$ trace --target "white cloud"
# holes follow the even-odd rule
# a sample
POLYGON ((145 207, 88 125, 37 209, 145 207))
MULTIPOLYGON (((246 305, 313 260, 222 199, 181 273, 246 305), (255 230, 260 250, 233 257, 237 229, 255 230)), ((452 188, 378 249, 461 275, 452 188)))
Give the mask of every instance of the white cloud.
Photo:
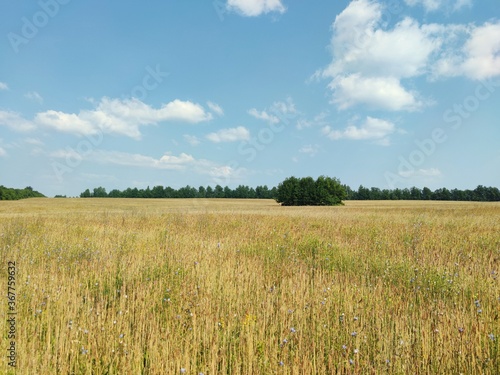
POLYGON ((34 145, 37 146, 41 146, 45 144, 40 140, 35 138, 27 138, 23 140, 28 144, 34 145))
POLYGON ((341 109, 345 109, 358 104, 364 104, 371 108, 389 110, 393 111, 404 110, 412 111, 421 107, 424 104, 416 98, 417 94, 413 92, 408 92, 401 84, 398 78, 390 77, 364 77, 359 74, 354 74, 347 76, 341 76, 337 77, 330 83, 329 87, 335 92, 332 100, 341 109))
POLYGON ((7 154, 7 153, 1 146, 0 148, 0 157, 8 155, 7 154))
POLYGON ((67 113, 51 110, 37 114, 34 119, 37 124, 60 131, 80 135, 89 135, 101 132, 123 135, 139 140, 141 136, 140 130, 141 126, 157 124, 166 121, 176 121, 194 123, 211 120, 212 116, 203 109, 200 105, 187 101, 175 100, 164 105, 157 110, 137 99, 126 99, 126 100, 103 98, 94 110, 82 110, 77 114, 67 113))
MULTIPOLYGON (((103 164, 112 164, 132 167, 174 170, 186 169, 190 165, 195 164, 196 160, 189 154, 182 153, 178 156, 174 156, 169 153, 167 153, 158 159, 146 155, 129 153, 116 151, 95 150, 87 156, 89 160, 103 164)), ((61 157, 63 157, 65 151, 59 151, 61 157)))
POLYGON ((3 90, 7 90, 9 89, 7 84, 2 82, 0 82, 0 91, 3 90))
POLYGON ((43 102, 43 98, 38 92, 34 91, 30 92, 29 92, 24 95, 25 97, 26 98, 35 101, 40 104, 44 103, 43 102))
POLYGON ((464 49, 467 57, 463 63, 463 69, 466 76, 475 79, 482 79, 500 75, 500 21, 494 24, 486 23, 482 26, 478 27, 473 30, 470 38, 465 45, 464 49))
POLYGON ((209 102, 208 100, 207 105, 211 111, 220 116, 223 116, 224 114, 224 112, 222 108, 217 104, 210 101, 209 102))
POLYGON ((196 146, 202 142, 198 139, 198 137, 186 134, 183 137, 190 145, 195 146, 196 146))
POLYGON ((440 170, 436 168, 430 168, 428 169, 419 169, 417 170, 415 169, 407 171, 401 171, 400 170, 399 175, 406 178, 417 177, 432 177, 441 176, 442 174, 440 170))
POLYGON ((395 132, 396 128, 394 124, 388 121, 368 116, 365 121, 361 126, 349 125, 343 130, 333 130, 330 126, 326 126, 322 129, 322 133, 329 138, 333 140, 345 139, 356 140, 371 140, 376 141, 377 144, 385 146, 390 144, 388 136, 395 132))
POLYGON ((311 156, 312 157, 316 155, 319 151, 320 148, 319 145, 305 145, 299 149, 299 153, 303 153, 311 156))
POLYGON ((333 24, 333 34, 331 44, 333 56, 332 63, 326 68, 315 73, 315 77, 327 78, 331 80, 328 86, 333 92, 333 101, 341 110, 356 105, 367 105, 372 108, 396 111, 411 111, 419 109, 428 103, 420 99, 418 93, 404 87, 402 80, 417 77, 428 73, 435 57, 442 47, 449 29, 439 25, 421 25, 413 19, 406 17, 389 29, 384 26, 383 6, 379 2, 368 0, 354 0, 336 18, 333 24))
POLYGON ((470 26, 455 27, 455 31, 452 35, 450 47, 442 52, 432 68, 433 78, 445 77, 464 76, 468 78, 478 80, 490 78, 500 75, 500 20, 495 23, 486 23, 480 26, 470 26))
POLYGON ((225 142, 233 142, 243 140, 248 140, 250 137, 250 133, 244 126, 238 126, 240 127, 226 129, 222 129, 216 132, 211 133, 206 136, 207 139, 211 141, 216 143, 225 142))
POLYGON ((53 158, 67 159, 70 160, 76 160, 80 161, 83 160, 83 156, 75 150, 71 149, 72 148, 68 148, 64 150, 60 149, 50 153, 49 156, 53 158))
POLYGON ((240 14, 246 16, 257 16, 268 13, 273 12, 284 13, 286 10, 281 0, 227 0, 227 8, 232 11, 235 11, 240 14))
POLYGON ((280 122, 284 122, 286 123, 291 119, 295 117, 298 113, 296 109, 293 101, 291 98, 287 98, 286 101, 278 101, 274 102, 268 110, 258 111, 257 109, 253 108, 248 111, 250 115, 260 120, 266 121, 270 124, 276 124, 280 122))
POLYGON ((19 114, 15 112, 9 111, 0 111, 0 126, 6 126, 16 131, 24 132, 31 131, 36 128, 34 123, 24 118, 19 114))
POLYGON ((245 170, 244 168, 233 168, 229 166, 219 164, 209 160, 203 159, 197 159, 191 155, 186 153, 181 153, 177 156, 167 152, 159 158, 141 154, 116 151, 99 150, 95 150, 91 153, 84 155, 79 154, 73 150, 68 149, 54 151, 50 156, 62 159, 71 158, 79 160, 87 160, 95 163, 117 165, 135 168, 144 168, 164 170, 183 171, 189 171, 201 175, 209 175, 215 182, 219 183, 222 178, 225 181, 239 179, 245 170))
POLYGON ((248 111, 250 115, 260 120, 262 120, 270 123, 271 124, 276 124, 280 122, 279 118, 266 112, 267 111, 260 111, 260 113, 257 109, 253 108, 248 111))
POLYGON ((436 11, 443 8, 450 9, 453 11, 458 11, 465 7, 472 7, 472 0, 405 0, 406 4, 410 6, 422 5, 427 12, 436 11))

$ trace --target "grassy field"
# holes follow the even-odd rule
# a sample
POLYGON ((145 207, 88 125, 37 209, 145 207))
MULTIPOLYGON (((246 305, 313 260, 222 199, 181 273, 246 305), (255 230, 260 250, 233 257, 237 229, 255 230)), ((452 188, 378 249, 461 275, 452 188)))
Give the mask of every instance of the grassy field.
MULTIPOLYGON (((500 204, 424 202, 348 202, 342 207, 281 207, 269 200, 31 199, 13 202, 0 202, 0 245, 2 261, 0 284, 7 296, 9 262, 15 262, 15 349, 18 374, 433 374, 500 374, 500 269, 500 204)), ((1 308, 2 354, 0 373, 8 373, 9 331, 8 299, 4 297, 1 308)))

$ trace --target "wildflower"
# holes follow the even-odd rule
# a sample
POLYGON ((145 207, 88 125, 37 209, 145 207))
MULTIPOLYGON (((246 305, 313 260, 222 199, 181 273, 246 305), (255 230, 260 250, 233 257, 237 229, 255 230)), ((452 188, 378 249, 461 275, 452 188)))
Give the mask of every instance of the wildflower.
POLYGON ((342 348, 343 350, 347 350, 347 346, 346 345, 342 345, 342 348))
POLYGON ((288 342, 288 340, 286 338, 283 340, 283 344, 289 343, 288 342))
POLYGON ((124 335, 122 332, 119 336, 120 339, 124 337, 124 335))
POLYGON ((82 345, 81 350, 81 354, 85 355, 88 354, 88 350, 86 350, 82 345))
POLYGON ((353 353, 354 351, 354 354, 358 354, 359 352, 359 350, 358 349, 354 349, 353 353))
POLYGON ((461 334, 462 333, 464 332, 464 328, 463 327, 459 327, 458 330, 461 334))
POLYGON ((284 366, 284 364, 281 360, 278 364, 280 366, 284 366))
POLYGON ((180 371, 180 373, 186 373, 186 369, 185 368, 181 368, 180 371))
POLYGON ((354 321, 357 321, 359 319, 356 315, 354 318, 354 321))
POLYGON ((385 362, 387 365, 390 364, 390 360, 388 359, 386 359, 385 362))
POLYGON ((492 333, 491 332, 488 336, 491 341, 495 341, 495 335, 492 333))
POLYGON ((354 330, 351 334, 351 336, 356 337, 357 336, 357 332, 355 331, 354 330))
POLYGON ((291 333, 296 333, 296 329, 293 327, 291 327, 290 330, 291 333))
POLYGON ((349 362, 352 366, 354 364, 354 360, 353 359, 349 359, 349 362))

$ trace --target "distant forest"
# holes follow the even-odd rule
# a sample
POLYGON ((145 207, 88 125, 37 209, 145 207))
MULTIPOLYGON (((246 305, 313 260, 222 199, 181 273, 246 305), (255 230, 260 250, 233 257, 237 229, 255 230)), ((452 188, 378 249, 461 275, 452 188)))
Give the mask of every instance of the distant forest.
POLYGON ((35 197, 45 197, 44 195, 34 190, 29 186, 23 189, 8 188, 0 184, 0 200, 16 200, 35 197))
MULTIPOLYGON (((92 192, 88 189, 80 194, 81 198, 103 197, 116 198, 237 198, 260 199, 277 199, 277 187, 269 188, 265 185, 254 188, 248 186, 240 185, 234 189, 218 185, 213 188, 209 186, 196 188, 188 185, 177 190, 170 187, 156 186, 151 189, 128 188, 122 191, 115 189, 108 193, 104 187, 94 188, 92 192)), ((480 185, 473 190, 465 190, 441 188, 433 191, 426 187, 422 189, 416 187, 400 189, 390 189, 368 188, 361 186, 355 191, 346 185, 342 185, 346 193, 344 200, 429 200, 452 201, 480 201, 487 202, 500 201, 500 190, 495 187, 487 187, 480 185)))

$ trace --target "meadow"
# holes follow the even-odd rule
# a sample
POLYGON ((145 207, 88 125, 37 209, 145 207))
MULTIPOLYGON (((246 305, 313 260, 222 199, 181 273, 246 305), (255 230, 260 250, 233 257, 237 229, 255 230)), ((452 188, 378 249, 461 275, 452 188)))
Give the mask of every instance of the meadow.
POLYGON ((271 200, 166 199, 154 200, 120 199, 33 199, 0 202, 0 244, 2 263, 0 283, 7 297, 8 262, 15 262, 16 370, 8 366, 8 298, 1 303, 2 355, 0 373, 33 374, 458 374, 500 374, 500 267, 500 203, 397 201, 347 201, 344 207, 281 207, 271 200))

